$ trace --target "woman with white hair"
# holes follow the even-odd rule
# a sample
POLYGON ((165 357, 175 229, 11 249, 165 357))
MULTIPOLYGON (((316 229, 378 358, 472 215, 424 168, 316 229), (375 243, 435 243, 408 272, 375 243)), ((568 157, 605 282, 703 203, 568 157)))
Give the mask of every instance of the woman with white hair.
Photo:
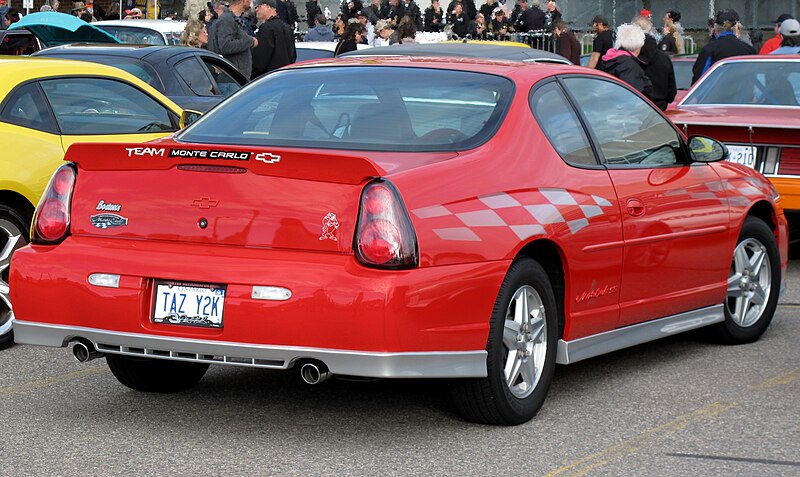
POLYGON ((603 65, 602 70, 620 79, 650 98, 652 94, 652 84, 649 78, 644 73, 644 64, 637 58, 645 42, 645 34, 640 27, 630 24, 623 24, 617 28, 614 48, 609 49, 603 57, 603 65))

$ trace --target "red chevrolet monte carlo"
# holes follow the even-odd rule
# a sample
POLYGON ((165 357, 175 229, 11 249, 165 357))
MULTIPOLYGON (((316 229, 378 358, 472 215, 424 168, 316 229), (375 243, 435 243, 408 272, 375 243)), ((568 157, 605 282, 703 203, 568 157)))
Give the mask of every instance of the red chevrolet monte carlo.
POLYGON ((142 145, 93 144, 72 146, 37 210, 31 245, 14 253, 10 276, 17 342, 62 347, 70 345, 80 361, 102 356, 123 385, 142 391, 173 392, 193 387, 212 363, 278 369, 296 368, 307 382, 316 383, 332 375, 396 378, 452 378, 455 405, 468 420, 513 425, 529 420, 542 406, 557 363, 570 363, 708 324, 719 339, 729 343, 753 342, 765 331, 774 313, 786 264, 786 221, 773 185, 753 169, 723 161, 724 146, 707 138, 688 139, 643 97, 613 78, 581 67, 438 58, 358 58, 305 65, 282 70, 251 84, 174 137, 142 145))

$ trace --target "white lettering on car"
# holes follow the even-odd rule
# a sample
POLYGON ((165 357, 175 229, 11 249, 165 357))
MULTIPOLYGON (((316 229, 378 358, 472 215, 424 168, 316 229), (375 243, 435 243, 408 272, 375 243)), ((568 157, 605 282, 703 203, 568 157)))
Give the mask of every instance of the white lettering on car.
POLYGON ((101 199, 96 208, 96 210, 101 211, 111 211, 118 212, 122 209, 120 204, 108 203, 101 199))
POLYGON ((164 157, 165 152, 164 148, 138 147, 131 148, 125 148, 128 153, 128 157, 139 156, 157 156, 164 157))

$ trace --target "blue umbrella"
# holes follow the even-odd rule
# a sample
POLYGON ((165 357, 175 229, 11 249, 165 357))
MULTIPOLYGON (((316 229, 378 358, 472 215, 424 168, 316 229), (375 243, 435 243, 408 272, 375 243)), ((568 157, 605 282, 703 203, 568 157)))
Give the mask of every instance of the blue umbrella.
POLYGON ((25 28, 42 41, 46 47, 70 43, 121 43, 117 38, 102 30, 72 15, 56 12, 38 12, 27 15, 17 22, 11 25, 8 30, 25 28))

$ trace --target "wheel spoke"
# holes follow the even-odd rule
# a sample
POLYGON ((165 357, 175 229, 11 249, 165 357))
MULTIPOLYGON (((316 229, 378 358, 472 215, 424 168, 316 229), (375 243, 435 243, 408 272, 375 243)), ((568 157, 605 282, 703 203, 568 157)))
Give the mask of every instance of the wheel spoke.
POLYGON ((765 251, 761 247, 755 251, 753 256, 750 261, 750 267, 754 275, 758 274, 763 266, 766 255, 765 251))
POLYGON ((742 296, 741 281, 743 277, 741 273, 735 273, 729 277, 728 281, 727 296, 737 298, 742 296))
POLYGON ((751 299, 753 304, 758 305, 764 305, 766 302, 766 292, 760 284, 755 287, 751 299))
POLYGON ((506 320, 503 335, 503 343, 507 349, 512 350, 516 350, 518 332, 520 328, 519 324, 515 322, 510 320, 506 320))
POLYGON ((17 246, 20 241, 21 237, 20 235, 9 235, 8 239, 0 252, 0 273, 2 273, 10 264, 11 255, 17 246))
POLYGON ((545 325, 545 321, 540 321, 539 323, 535 324, 531 332, 532 336, 532 343, 538 343, 544 341, 544 339, 540 340, 540 337, 544 337, 545 325))
POLYGON ((737 304, 737 310, 738 324, 742 326, 744 325, 746 318, 747 312, 750 306, 751 301, 749 297, 745 294, 741 298, 737 299, 736 306, 737 304))
POLYGON ((510 372, 506 375, 508 387, 512 387, 519 376, 521 371, 522 365, 522 359, 515 354, 515 359, 512 367, 510 372))
POLYGON ((526 304, 525 293, 518 293, 515 299, 515 307, 513 321, 517 322, 520 325, 524 323, 524 308, 526 308, 526 304))
POLYGON ((734 264, 735 272, 741 274, 750 264, 749 258, 747 254, 746 247, 741 243, 736 249, 734 255, 734 264))
POLYGON ((520 299, 522 302, 521 319, 521 323, 525 324, 530 322, 530 316, 529 301, 527 291, 523 290, 521 294, 520 299))
POLYGON ((506 362, 504 366, 504 374, 508 382, 509 377, 511 373, 515 362, 516 362, 518 355, 516 350, 513 350, 508 353, 506 358, 506 362))
POLYGON ((537 369, 535 362, 532 358, 529 358, 524 360, 522 364, 521 371, 522 379, 526 385, 526 389, 531 387, 535 384, 537 369))

